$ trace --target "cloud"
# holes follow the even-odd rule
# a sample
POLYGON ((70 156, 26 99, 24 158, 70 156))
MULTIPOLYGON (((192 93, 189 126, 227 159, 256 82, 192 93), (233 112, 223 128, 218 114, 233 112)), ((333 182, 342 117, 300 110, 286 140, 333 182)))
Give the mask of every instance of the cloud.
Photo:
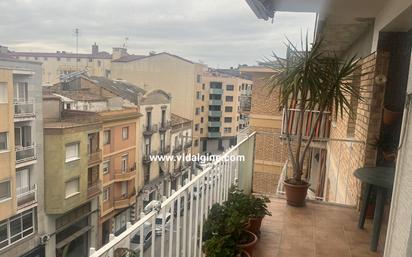
POLYGON ((286 50, 283 44, 286 36, 293 41, 299 41, 301 31, 309 30, 313 34, 315 15, 306 13, 277 13, 273 23, 257 19, 244 0, 87 0, 72 0, 68 1, 54 0, 10 0, 0 2, 0 9, 8 11, 2 13, 2 22, 0 26, 0 44, 8 46, 11 50, 30 51, 54 51, 58 50, 75 51, 74 28, 80 28, 79 49, 83 52, 90 52, 90 45, 97 42, 102 50, 111 51, 111 47, 123 45, 125 37, 129 38, 127 43, 129 52, 137 54, 146 54, 150 51, 168 51, 196 61, 201 60, 212 66, 227 67, 245 63, 250 64, 269 56, 273 50, 281 54, 286 50))

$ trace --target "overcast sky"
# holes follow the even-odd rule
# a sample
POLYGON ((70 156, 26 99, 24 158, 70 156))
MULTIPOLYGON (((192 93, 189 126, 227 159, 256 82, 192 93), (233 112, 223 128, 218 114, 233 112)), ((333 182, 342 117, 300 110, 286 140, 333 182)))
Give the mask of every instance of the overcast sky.
POLYGON ((24 51, 50 51, 63 50, 75 52, 74 28, 80 28, 79 45, 79 52, 90 52, 91 45, 96 41, 101 50, 111 52, 111 47, 123 45, 126 37, 128 38, 127 46, 129 53, 146 54, 150 51, 167 51, 195 61, 202 61, 213 67, 224 68, 241 64, 252 65, 270 55, 273 50, 282 55, 285 50, 284 46, 285 36, 295 41, 299 40, 301 32, 308 30, 313 34, 315 15, 306 13, 277 13, 273 24, 268 21, 258 20, 244 0, 64 0, 0 0, 1 15, 0 32, 0 45, 8 46, 11 50, 24 51))

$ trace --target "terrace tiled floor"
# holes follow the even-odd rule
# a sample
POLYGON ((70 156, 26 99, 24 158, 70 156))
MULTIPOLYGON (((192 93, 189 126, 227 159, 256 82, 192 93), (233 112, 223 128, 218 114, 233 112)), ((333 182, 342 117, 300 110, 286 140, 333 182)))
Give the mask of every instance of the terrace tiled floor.
POLYGON ((253 257, 378 257, 382 256, 385 230, 386 226, 382 225, 382 230, 378 252, 371 252, 369 249, 371 226, 371 221, 367 220, 365 224, 365 229, 361 230, 357 228, 358 213, 355 209, 326 204, 308 202, 306 207, 302 208, 287 207, 285 199, 272 198, 269 207, 273 216, 266 217, 262 224, 261 237, 255 250, 253 257))

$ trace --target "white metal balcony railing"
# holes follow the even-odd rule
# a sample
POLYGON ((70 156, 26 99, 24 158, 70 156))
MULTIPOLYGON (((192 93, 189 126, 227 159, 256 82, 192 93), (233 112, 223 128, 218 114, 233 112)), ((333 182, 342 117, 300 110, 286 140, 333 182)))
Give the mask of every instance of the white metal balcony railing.
MULTIPOLYGON (((282 123, 282 135, 285 135, 287 130, 291 136, 296 135, 298 130, 300 119, 300 110, 296 109, 289 109, 289 122, 287 122, 285 109, 283 110, 282 123)), ((320 121, 315 128, 315 133, 314 138, 328 138, 330 131, 330 112, 325 112, 320 119, 320 121)), ((313 110, 308 110, 304 112, 303 125, 303 137, 306 138, 310 137, 311 129, 315 123, 319 114, 319 111, 313 110)))
POLYGON ((143 216, 133 225, 128 222, 126 231, 117 236, 111 235, 109 243, 97 250, 90 248, 90 257, 123 257, 134 256, 141 257, 145 256, 158 257, 193 257, 202 256, 202 227, 208 212, 213 204, 227 199, 229 189, 234 183, 247 192, 251 192, 253 157, 255 134, 254 132, 238 144, 222 154, 222 158, 201 172, 176 191, 172 191, 171 196, 153 208, 151 212, 143 216), (130 239, 138 237, 145 238, 148 234, 150 230, 153 236, 148 240, 143 240, 136 244, 130 239), (125 249, 130 249, 137 253, 136 255, 127 254, 125 249))
POLYGON ((16 187, 17 203, 18 208, 22 208, 23 207, 31 204, 36 202, 37 200, 37 188, 36 184, 28 186, 17 188, 16 187))
POLYGON ((37 158, 36 153, 36 145, 34 144, 29 146, 23 147, 16 147, 15 151, 16 153, 16 164, 19 164, 28 161, 34 160, 37 158))
POLYGON ((21 118, 30 117, 35 115, 35 103, 34 99, 30 99, 26 100, 15 100, 14 103, 14 117, 17 118, 21 118))

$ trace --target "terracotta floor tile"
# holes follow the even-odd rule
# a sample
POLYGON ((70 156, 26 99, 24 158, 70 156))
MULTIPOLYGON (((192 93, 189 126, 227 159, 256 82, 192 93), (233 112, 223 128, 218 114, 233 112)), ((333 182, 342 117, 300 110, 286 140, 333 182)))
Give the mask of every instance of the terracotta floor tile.
MULTIPOLYGON (((369 250, 371 227, 372 225, 370 220, 366 221, 364 230, 357 229, 358 213, 356 209, 326 204, 308 202, 307 206, 303 208, 298 208, 287 206, 284 199, 272 198, 272 202, 268 206, 272 213, 272 217, 267 217, 263 220, 262 227, 262 234, 254 253, 254 257, 382 257, 383 243, 380 243, 378 253, 374 253, 369 250)), ((380 242, 384 242, 385 232, 383 231, 380 242)), ((383 226, 381 230, 386 230, 386 226, 383 226)))

